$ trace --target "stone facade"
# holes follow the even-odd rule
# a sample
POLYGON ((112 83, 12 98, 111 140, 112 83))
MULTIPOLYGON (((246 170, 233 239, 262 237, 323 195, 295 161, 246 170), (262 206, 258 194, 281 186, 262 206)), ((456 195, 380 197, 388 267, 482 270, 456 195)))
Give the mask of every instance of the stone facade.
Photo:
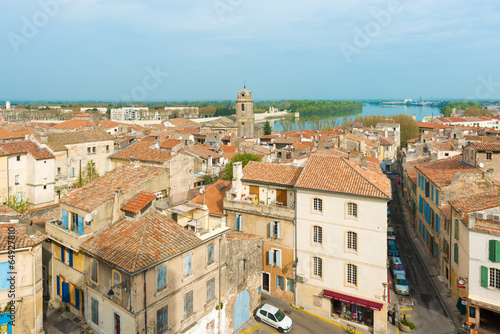
POLYGON ((239 137, 254 138, 254 120, 253 107, 252 92, 245 89, 238 92, 238 96, 236 102, 236 112, 237 134, 239 137))

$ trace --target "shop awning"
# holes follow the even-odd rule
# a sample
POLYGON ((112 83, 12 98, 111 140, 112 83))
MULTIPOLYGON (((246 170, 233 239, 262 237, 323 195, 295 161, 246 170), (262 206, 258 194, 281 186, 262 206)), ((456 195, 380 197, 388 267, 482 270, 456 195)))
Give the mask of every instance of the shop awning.
POLYGON ((382 303, 379 303, 361 299, 359 298, 343 294, 331 291, 325 289, 323 292, 323 297, 329 298, 340 301, 345 302, 370 309, 379 311, 382 309, 383 305, 382 303))

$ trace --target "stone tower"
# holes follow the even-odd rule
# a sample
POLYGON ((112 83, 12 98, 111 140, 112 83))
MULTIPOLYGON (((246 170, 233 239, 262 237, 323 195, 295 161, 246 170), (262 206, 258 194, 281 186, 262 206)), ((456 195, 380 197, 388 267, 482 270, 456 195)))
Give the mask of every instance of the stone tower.
POLYGON ((252 92, 245 89, 238 92, 236 103, 236 121, 238 129, 237 135, 240 137, 250 138, 254 138, 254 120, 253 107, 252 92))

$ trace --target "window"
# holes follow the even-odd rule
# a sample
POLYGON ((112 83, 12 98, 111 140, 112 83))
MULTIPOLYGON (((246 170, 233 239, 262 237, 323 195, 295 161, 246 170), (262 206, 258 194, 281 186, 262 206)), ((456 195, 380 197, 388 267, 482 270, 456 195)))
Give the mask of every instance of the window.
POLYGON ((318 226, 313 226, 313 242, 317 244, 322 244, 322 227, 318 226))
POLYGON ((281 267, 281 250, 276 249, 272 249, 268 251, 268 264, 272 266, 281 267))
POLYGON ((110 146, 108 145, 106 145, 106 152, 109 152, 110 150, 110 146))
POLYGON ((16 156, 16 161, 20 161, 21 160, 21 156, 16 156))
POLYGON ((91 264, 91 281, 95 283, 96 284, 98 284, 98 262, 94 259, 92 259, 90 260, 91 264))
POLYGON ((60 175, 61 173, 61 167, 58 167, 57 170, 57 175, 60 175))
POLYGON ((184 295, 184 319, 185 319, 192 315, 193 311, 193 291, 190 291, 184 295))
POLYGON ((455 224, 454 228, 455 226, 454 236, 457 241, 459 238, 459 223, 457 219, 455 219, 455 224))
POLYGON ((277 275, 276 278, 276 288, 277 290, 281 290, 284 291, 284 277, 282 276, 277 275))
POLYGON ((353 285, 357 286, 357 266, 352 264, 347 264, 347 283, 353 285))
POLYGON ((490 268, 489 271, 489 287, 500 289, 500 269, 492 268, 490 268))
POLYGON ((93 323, 99 326, 99 304, 97 300, 93 298, 91 298, 91 319, 93 323))
POLYGON ((92 147, 92 153, 95 154, 96 152, 96 147, 92 147))
POLYGON ((46 190, 47 188, 46 184, 45 186, 44 184, 43 189, 46 190))
POLYGON ((184 260, 184 277, 190 276, 192 273, 192 253, 188 253, 190 254, 185 255, 184 260))
POLYGON ((487 152, 486 155, 486 159, 488 160, 492 160, 492 152, 487 152))
POLYGON ((287 291, 294 293, 294 280, 289 278, 286 279, 287 285, 287 291))
POLYGON ((238 286, 242 285, 246 283, 246 260, 240 260, 238 264, 238 286))
MULTIPOLYGON (((121 273, 116 270, 112 270, 113 276, 112 286, 115 286, 121 283, 121 278, 122 280, 121 273)), ((118 298, 121 298, 122 296, 122 288, 117 288, 113 290, 115 294, 118 298)))
POLYGON ((236 214, 236 220, 235 218, 236 222, 236 230, 240 231, 244 230, 242 228, 242 216, 238 214, 236 214))
POLYGON ((214 243, 210 243, 207 247, 207 265, 214 263, 215 259, 215 245, 214 243))
POLYGON ((489 240, 489 260, 492 262, 496 263, 500 263, 500 241, 494 240, 489 240))
POLYGON ((73 177, 71 178, 75 177, 75 169, 76 168, 72 167, 70 169, 70 177, 73 177))
POLYGON ((351 250, 357 251, 357 234, 356 232, 348 231, 347 234, 347 247, 350 251, 351 250))
POLYGON ((157 331, 155 331, 159 334, 164 333, 168 330, 168 305, 163 306, 165 307, 160 308, 157 312, 156 317, 157 315, 157 331))
POLYGON ((349 217, 353 217, 357 218, 358 214, 358 207, 356 203, 351 203, 351 202, 347 204, 347 214, 349 217))
POLYGON ((459 258, 458 249, 458 245, 456 242, 454 245, 454 262, 458 264, 458 256, 459 258))
POLYGON ((245 105, 243 104, 241 104, 242 111, 246 110, 245 109, 245 105))
POLYGON ((19 185, 19 181, 20 177, 19 175, 15 175, 15 185, 19 185))
POLYGON ((279 239, 281 235, 280 234, 280 222, 278 221, 271 221, 269 231, 270 237, 274 237, 279 239))
POLYGON ((215 278, 213 278, 207 281, 207 304, 211 303, 215 298, 215 278))
POLYGON ((322 278, 322 258, 317 257, 313 257, 313 276, 315 276, 321 278, 322 278))
POLYGON ((316 198, 314 198, 313 201, 313 211, 318 212, 322 212, 322 199, 316 198))
POLYGON ((87 154, 91 154, 91 147, 87 147, 87 154))
POLYGON ((167 287, 167 265, 165 264, 156 268, 157 280, 157 291, 160 291, 167 287))

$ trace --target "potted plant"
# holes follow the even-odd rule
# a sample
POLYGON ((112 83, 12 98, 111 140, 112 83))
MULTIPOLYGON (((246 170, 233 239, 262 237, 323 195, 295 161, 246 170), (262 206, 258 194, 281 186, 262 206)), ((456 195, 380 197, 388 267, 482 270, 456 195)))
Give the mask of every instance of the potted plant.
POLYGON ((415 330, 415 325, 414 323, 409 321, 405 319, 404 319, 400 321, 399 320, 398 325, 400 330, 404 332, 411 332, 414 328, 415 330))

